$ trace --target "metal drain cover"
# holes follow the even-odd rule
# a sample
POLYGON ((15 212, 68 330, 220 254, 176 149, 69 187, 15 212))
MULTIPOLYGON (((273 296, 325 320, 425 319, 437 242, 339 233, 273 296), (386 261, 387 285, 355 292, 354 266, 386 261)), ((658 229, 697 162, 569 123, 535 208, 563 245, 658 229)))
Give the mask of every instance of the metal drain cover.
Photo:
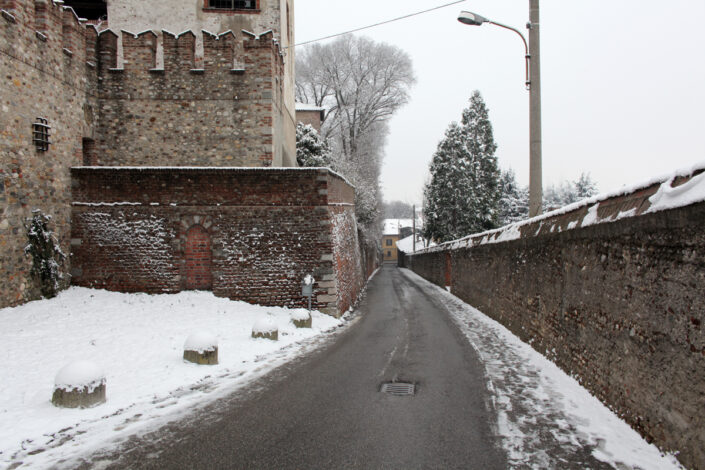
POLYGON ((387 383, 383 384, 381 388, 381 392, 391 395, 398 396, 410 396, 414 395, 415 391, 415 385, 410 383, 400 383, 387 383))

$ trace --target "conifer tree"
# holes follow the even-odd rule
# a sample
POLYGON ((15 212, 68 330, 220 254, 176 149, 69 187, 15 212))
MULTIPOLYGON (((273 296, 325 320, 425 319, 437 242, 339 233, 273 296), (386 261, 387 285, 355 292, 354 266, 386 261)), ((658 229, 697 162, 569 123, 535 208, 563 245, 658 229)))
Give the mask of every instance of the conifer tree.
POLYGON ((597 194, 597 186, 588 173, 583 172, 578 180, 575 181, 573 185, 575 189, 576 200, 580 200, 594 196, 597 194))
POLYGON ((32 217, 26 225, 28 243, 24 250, 26 255, 32 257, 32 267, 30 272, 37 282, 42 295, 47 298, 54 298, 60 289, 60 284, 65 275, 61 272, 61 265, 67 257, 62 251, 56 238, 49 226, 51 216, 42 214, 40 210, 35 210, 32 217))
POLYGON ((299 166, 304 167, 325 167, 330 166, 331 154, 330 149, 328 144, 311 125, 298 122, 296 130, 296 155, 299 166))
POLYGON ((430 169, 431 179, 424 191, 425 203, 426 237, 442 242, 458 238, 478 232, 498 227, 500 189, 499 184, 500 174, 495 153, 497 147, 493 137, 492 127, 485 104, 479 92, 475 91, 471 97, 469 107, 464 110, 461 122, 450 125, 433 158, 430 169))
POLYGON ((500 225, 506 225, 527 219, 529 214, 529 192, 527 187, 521 187, 518 185, 514 171, 512 169, 502 173, 500 181, 500 188, 501 195, 499 203, 499 219, 500 225))

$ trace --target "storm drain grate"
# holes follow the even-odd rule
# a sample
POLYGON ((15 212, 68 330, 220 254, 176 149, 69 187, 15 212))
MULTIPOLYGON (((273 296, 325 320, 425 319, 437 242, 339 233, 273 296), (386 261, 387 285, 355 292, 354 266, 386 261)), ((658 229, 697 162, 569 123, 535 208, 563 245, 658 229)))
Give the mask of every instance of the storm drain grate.
POLYGON ((414 395, 415 391, 415 385, 410 383, 384 383, 381 388, 381 392, 391 395, 398 396, 409 396, 414 395))

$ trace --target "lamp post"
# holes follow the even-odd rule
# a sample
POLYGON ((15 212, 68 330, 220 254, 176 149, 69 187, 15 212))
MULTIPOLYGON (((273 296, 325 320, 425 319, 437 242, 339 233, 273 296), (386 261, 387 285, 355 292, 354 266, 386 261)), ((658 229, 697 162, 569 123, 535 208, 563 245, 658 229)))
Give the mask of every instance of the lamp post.
POLYGON ((542 147, 541 124, 541 97, 540 74, 540 43, 539 0, 530 0, 530 21, 527 25, 529 32, 529 40, 528 44, 523 34, 517 29, 488 19, 477 14, 465 11, 461 12, 457 20, 464 24, 474 26, 480 26, 485 23, 492 24, 514 32, 520 36, 525 46, 526 70, 526 86, 530 93, 530 173, 529 196, 529 216, 533 217, 541 213, 542 201, 542 147))

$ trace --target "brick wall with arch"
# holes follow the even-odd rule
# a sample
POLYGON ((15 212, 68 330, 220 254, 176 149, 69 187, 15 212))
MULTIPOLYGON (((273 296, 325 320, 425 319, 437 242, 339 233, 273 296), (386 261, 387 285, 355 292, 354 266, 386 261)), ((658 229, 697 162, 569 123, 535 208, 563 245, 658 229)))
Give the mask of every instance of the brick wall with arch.
POLYGON ((341 315, 354 303, 366 281, 375 247, 359 239, 354 212, 354 190, 344 179, 326 169, 108 168, 73 168, 72 253, 72 281, 75 285, 127 292, 167 293, 195 289, 212 290, 215 295, 262 305, 302 307, 308 304, 301 294, 301 279, 311 273, 317 281, 314 287, 313 307, 332 315, 341 315))

